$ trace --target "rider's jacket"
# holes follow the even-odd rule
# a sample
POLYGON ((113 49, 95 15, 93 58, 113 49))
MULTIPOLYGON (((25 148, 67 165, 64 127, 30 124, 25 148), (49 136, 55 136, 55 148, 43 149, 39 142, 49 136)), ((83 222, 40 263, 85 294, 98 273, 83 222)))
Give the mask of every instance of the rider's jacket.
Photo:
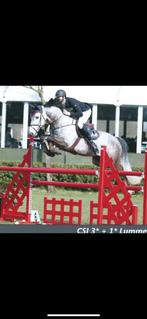
MULTIPOLYGON (((82 117, 83 113, 84 112, 92 108, 92 105, 88 103, 81 102, 73 98, 67 97, 66 96, 66 101, 64 106, 69 112, 70 110, 70 117, 74 118, 75 119, 80 119, 78 118, 82 117)), ((51 99, 43 106, 45 107, 56 106, 62 109, 63 107, 62 103, 55 98, 56 99, 51 99)))
POLYGON ((73 98, 67 97, 66 98, 65 108, 70 111, 71 115, 70 116, 75 119, 81 118, 80 117, 84 114, 82 113, 92 108, 92 106, 88 103, 81 102, 73 98))

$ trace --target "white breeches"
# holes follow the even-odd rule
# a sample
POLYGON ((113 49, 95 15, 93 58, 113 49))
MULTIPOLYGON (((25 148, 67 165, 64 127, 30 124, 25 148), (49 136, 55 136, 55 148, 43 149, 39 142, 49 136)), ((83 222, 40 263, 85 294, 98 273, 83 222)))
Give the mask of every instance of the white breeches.
POLYGON ((88 110, 84 112, 83 111, 83 116, 79 118, 78 122, 78 126, 81 130, 83 128, 83 124, 85 124, 88 120, 90 117, 92 112, 90 108, 89 110, 88 110))

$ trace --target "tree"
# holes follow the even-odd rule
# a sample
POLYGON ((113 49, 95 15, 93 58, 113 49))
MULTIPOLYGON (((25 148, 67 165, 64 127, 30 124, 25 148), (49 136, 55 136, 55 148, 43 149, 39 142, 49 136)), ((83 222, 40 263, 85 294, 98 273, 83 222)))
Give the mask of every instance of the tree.
POLYGON ((41 99, 41 103, 44 104, 45 103, 44 92, 44 86, 26 86, 27 88, 31 88, 33 90, 38 93, 38 94, 41 99))

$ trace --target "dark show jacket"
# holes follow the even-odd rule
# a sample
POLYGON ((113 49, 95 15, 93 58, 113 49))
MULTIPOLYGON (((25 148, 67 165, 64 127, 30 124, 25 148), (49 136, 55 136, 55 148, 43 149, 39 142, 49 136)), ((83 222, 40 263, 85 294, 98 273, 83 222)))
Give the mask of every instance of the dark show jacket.
POLYGON ((56 106, 62 109, 64 107, 70 112, 70 117, 74 118, 75 119, 80 119, 78 118, 82 117, 83 113, 84 112, 90 109, 92 109, 92 105, 88 103, 81 102, 73 98, 67 97, 66 96, 65 106, 62 105, 62 104, 59 100, 55 98, 56 99, 51 99, 43 106, 45 107, 56 106))
POLYGON ((68 109, 72 110, 70 111, 71 115, 70 115, 71 117, 77 119, 79 118, 84 114, 82 113, 92 108, 92 106, 91 105, 87 103, 81 102, 73 98, 67 97, 66 98, 65 107, 68 111, 68 109))

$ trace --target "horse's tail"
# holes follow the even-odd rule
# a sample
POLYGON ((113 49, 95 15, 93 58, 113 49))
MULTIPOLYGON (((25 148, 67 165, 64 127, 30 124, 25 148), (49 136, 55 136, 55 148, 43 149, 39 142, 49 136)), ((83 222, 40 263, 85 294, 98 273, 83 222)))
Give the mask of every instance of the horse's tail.
MULTIPOLYGON (((128 146, 125 140, 119 137, 117 137, 118 140, 121 145, 122 149, 122 154, 120 158, 120 164, 122 167, 124 171, 132 171, 132 169, 131 165, 129 161, 128 154, 128 146)), ((128 183, 132 185, 136 185, 140 184, 143 178, 141 175, 141 177, 139 176, 126 176, 128 183)))

